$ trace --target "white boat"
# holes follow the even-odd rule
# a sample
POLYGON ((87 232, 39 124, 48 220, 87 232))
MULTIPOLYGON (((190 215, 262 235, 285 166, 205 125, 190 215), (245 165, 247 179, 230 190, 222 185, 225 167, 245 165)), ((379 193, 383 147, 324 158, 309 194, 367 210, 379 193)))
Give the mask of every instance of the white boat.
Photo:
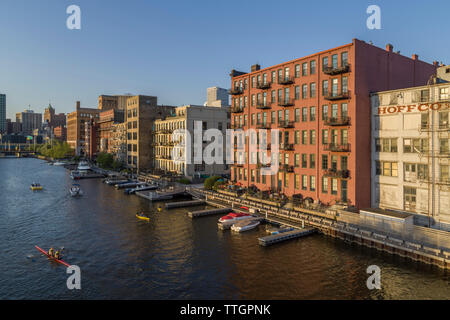
POLYGON ((80 187, 81 186, 77 184, 73 184, 69 191, 72 197, 81 196, 83 193, 80 187))
POLYGON ((56 162, 52 164, 55 166, 63 166, 66 164, 63 162, 56 162))
POLYGON ((86 161, 81 161, 78 165, 77 170, 82 171, 92 170, 91 169, 91 167, 89 165, 86 161))
POLYGON ((250 214, 244 213, 235 213, 233 212, 229 214, 220 218, 218 221, 220 223, 224 226, 230 226, 242 220, 244 220, 254 217, 250 214))
POLYGON ((231 228, 232 231, 238 232, 242 232, 247 231, 253 229, 259 225, 260 223, 260 219, 259 219, 253 218, 255 219, 246 219, 242 221, 240 221, 234 224, 233 225, 231 228))

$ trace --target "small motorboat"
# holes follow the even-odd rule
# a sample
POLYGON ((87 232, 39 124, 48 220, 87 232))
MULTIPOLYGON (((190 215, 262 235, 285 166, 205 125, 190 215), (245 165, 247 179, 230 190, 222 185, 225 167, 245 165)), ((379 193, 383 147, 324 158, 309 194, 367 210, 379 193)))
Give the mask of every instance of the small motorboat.
POLYGON ((149 222, 150 220, 150 218, 146 216, 142 213, 137 213, 136 216, 138 219, 149 222))
POLYGON ((220 218, 218 221, 220 223, 225 226, 230 226, 242 220, 248 219, 253 217, 252 215, 245 213, 235 213, 233 212, 229 214, 220 218))
POLYGON ((83 193, 81 189, 80 185, 76 184, 73 184, 69 191, 72 197, 81 196, 83 193))
POLYGON ((78 166, 77 169, 77 170, 82 171, 86 171, 91 170, 91 167, 89 165, 86 161, 81 161, 78 166))
POLYGON ((66 164, 63 162, 59 162, 59 161, 52 164, 55 166, 63 166, 66 164))
POLYGON ((30 188, 32 191, 36 191, 43 190, 43 187, 38 183, 32 183, 30 187, 30 188))
POLYGON ((260 220, 258 219, 247 219, 242 221, 241 221, 234 224, 231 228, 232 231, 238 232, 242 232, 247 231, 253 229, 259 225, 260 224, 260 220))

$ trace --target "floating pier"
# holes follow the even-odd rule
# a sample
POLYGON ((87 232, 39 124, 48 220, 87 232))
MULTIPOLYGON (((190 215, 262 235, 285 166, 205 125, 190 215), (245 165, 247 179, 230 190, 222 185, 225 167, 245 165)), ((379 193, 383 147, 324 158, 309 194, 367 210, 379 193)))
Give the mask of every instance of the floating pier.
POLYGON ((306 228, 304 229, 296 230, 268 236, 259 238, 259 244, 262 246, 267 246, 284 241, 288 240, 305 236, 313 233, 317 230, 313 228, 306 228))
POLYGON ((206 201, 202 200, 192 200, 190 201, 183 201, 167 203, 165 205, 166 209, 170 209, 177 208, 193 206, 204 205, 206 201))
POLYGON ((170 200, 174 198, 174 197, 187 196, 191 196, 184 189, 183 190, 163 191, 143 191, 134 193, 136 194, 136 195, 151 201, 157 201, 170 200))
POLYGON ((233 209, 230 207, 228 208, 219 208, 202 210, 189 212, 188 215, 190 218, 194 218, 212 215, 225 214, 225 215, 231 212, 232 212, 233 209))

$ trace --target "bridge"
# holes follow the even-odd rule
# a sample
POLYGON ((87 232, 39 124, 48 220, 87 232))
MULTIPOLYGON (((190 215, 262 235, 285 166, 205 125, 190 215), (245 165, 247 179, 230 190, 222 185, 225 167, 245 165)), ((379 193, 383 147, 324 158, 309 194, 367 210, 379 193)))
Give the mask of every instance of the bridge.
POLYGON ((9 156, 13 156, 20 157, 35 154, 35 151, 31 150, 32 148, 33 150, 33 145, 31 144, 17 143, 3 143, 5 144, 0 144, 0 158, 2 157, 9 156))

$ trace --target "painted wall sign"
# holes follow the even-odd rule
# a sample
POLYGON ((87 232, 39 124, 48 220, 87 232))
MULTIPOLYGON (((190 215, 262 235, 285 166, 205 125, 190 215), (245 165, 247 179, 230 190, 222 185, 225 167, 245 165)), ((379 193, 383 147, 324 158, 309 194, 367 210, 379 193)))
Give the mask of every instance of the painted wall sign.
POLYGON ((399 113, 422 112, 435 111, 439 111, 450 110, 450 102, 440 103, 417 104, 409 105, 390 106, 382 107, 378 107, 378 115, 392 114, 399 113))

